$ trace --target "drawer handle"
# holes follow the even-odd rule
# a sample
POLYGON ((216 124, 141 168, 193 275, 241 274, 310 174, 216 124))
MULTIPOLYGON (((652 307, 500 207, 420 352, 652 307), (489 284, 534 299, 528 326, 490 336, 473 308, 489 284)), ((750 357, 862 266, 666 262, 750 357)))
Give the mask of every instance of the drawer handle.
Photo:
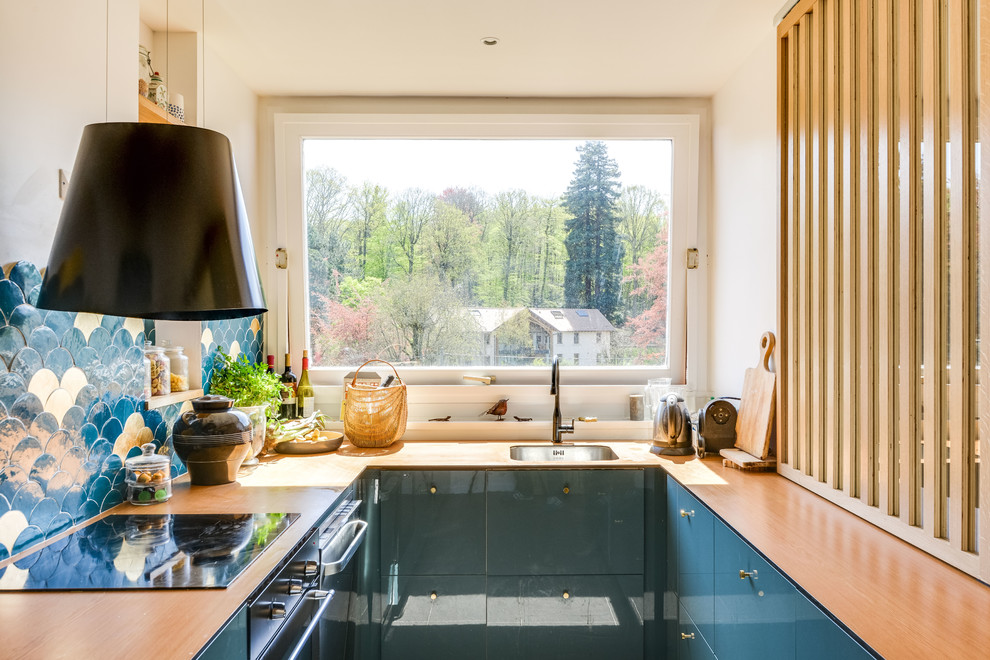
POLYGON ((693 510, 688 511, 683 509, 680 510, 680 515, 682 518, 693 517, 695 516, 695 511, 693 510))
POLYGON ((436 591, 431 591, 430 596, 431 601, 435 601, 438 597, 438 595, 436 591))
POLYGON ((569 494, 570 490, 569 486, 565 485, 563 488, 563 494, 569 494))
POLYGON ((683 633, 682 631, 681 635, 681 639, 684 640, 691 640, 695 639, 695 635, 692 631, 692 633, 683 633))
POLYGON ((431 485, 430 489, 429 489, 431 494, 436 494, 437 492, 437 488, 435 485, 431 485))
POLYGON ((758 571, 754 569, 753 571, 748 572, 744 570, 739 570, 739 575, 740 579, 750 578, 754 580, 758 579, 758 571))
POLYGON ((562 596, 563 600, 564 598, 565 600, 570 598, 570 595, 568 590, 564 590, 562 596))
POLYGON ((319 563, 315 561, 309 560, 304 562, 303 567, 303 577, 308 578, 315 577, 319 572, 319 563))

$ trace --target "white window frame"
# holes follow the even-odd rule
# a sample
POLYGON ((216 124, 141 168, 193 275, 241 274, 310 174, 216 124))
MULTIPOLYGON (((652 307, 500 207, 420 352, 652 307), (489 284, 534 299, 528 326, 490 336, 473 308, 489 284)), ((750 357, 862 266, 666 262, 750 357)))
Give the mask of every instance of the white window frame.
MULTIPOLYGON (((469 114, 274 113, 275 247, 285 247, 290 255, 288 270, 275 270, 266 290, 269 305, 268 340, 278 354, 290 351, 297 363, 308 338, 308 316, 298 312, 309 308, 304 283, 308 281, 305 253, 303 147, 305 139, 364 139, 385 138, 454 139, 672 139, 673 151, 670 238, 670 277, 669 366, 569 367, 566 374, 567 384, 595 386, 635 386, 641 388, 649 378, 668 377, 690 389, 707 380, 704 373, 690 373, 688 365, 704 365, 706 333, 699 322, 706 317, 698 280, 688 276, 685 254, 688 247, 699 247, 699 180, 700 116, 696 114, 635 114, 631 115, 547 114, 469 114)), ((461 385, 463 375, 478 375, 479 367, 406 367, 401 374, 408 385, 461 385)), ((483 367, 484 375, 496 375, 498 383, 529 385, 548 383, 547 367, 483 367)), ((312 367, 311 379, 316 386, 338 387, 351 367, 312 367)))

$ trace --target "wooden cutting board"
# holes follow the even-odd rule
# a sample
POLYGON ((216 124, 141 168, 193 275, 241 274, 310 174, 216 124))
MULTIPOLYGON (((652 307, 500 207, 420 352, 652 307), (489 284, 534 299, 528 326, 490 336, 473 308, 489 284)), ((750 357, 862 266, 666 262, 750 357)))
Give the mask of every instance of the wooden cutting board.
POLYGON ((769 361, 775 346, 775 337, 772 332, 767 332, 762 335, 760 344, 761 358, 756 368, 748 368, 745 372, 742 395, 736 426, 736 447, 760 459, 766 459, 769 454, 775 414, 776 384, 776 374, 769 370, 769 361))

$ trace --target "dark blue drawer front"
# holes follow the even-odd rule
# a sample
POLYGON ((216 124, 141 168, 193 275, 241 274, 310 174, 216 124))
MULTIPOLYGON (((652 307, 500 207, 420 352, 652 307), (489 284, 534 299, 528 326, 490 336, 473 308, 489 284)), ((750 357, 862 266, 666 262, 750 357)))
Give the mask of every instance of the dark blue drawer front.
POLYGON ((668 503, 673 502, 669 514, 671 573, 674 590, 704 637, 711 641, 714 631, 714 528, 722 522, 716 522, 713 514, 694 497, 672 479, 668 479, 668 503))
MULTIPOLYGON (((608 660, 643 658, 643 579, 640 575, 558 576, 488 577, 488 601, 487 658, 494 660, 541 660, 556 659, 608 660)), ((465 654, 456 657, 463 658, 481 657, 465 654)))
POLYGON ((485 473, 481 471, 383 471, 381 479, 381 570, 383 575, 485 575, 485 473))
POLYGON ((864 660, 874 657, 861 644, 848 634, 826 614, 807 598, 801 596, 797 597, 796 613, 796 657, 800 660, 864 660))
POLYGON ((714 651, 720 660, 745 659, 753 658, 783 660, 795 657, 795 608, 799 595, 796 588, 729 528, 720 523, 715 525, 715 553, 716 557, 714 651), (741 577, 740 570, 748 574, 741 577))
POLYGON ((382 660, 437 660, 461 658, 485 658, 486 582, 484 576, 434 576, 414 577, 392 576, 383 578, 382 593, 385 602, 382 632, 382 660))
POLYGON ((492 471, 488 473, 487 517, 488 521, 488 575, 641 574, 644 569, 644 475, 642 470, 534 470, 530 471, 492 471))
POLYGON ((709 640, 704 637, 682 604, 679 604, 678 613, 678 624, 674 633, 675 637, 673 646, 675 650, 673 657, 679 660, 714 660, 715 656, 709 645, 709 640))
POLYGON ((197 657, 197 660, 245 660, 249 657, 248 642, 248 608, 244 605, 225 627, 197 657))

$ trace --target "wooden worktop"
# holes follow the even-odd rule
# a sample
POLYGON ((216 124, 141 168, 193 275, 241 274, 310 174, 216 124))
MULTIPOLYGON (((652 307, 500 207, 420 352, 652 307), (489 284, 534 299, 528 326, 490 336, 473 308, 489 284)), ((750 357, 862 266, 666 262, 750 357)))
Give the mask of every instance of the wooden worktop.
MULTIPOLYGON (((620 459, 598 463, 527 462, 524 467, 663 467, 884 658, 986 658, 990 649, 990 588, 785 479, 771 473, 744 473, 722 467, 718 459, 663 458, 652 455, 646 442, 608 442, 620 459)), ((345 443, 337 452, 307 456, 267 457, 253 474, 227 486, 193 487, 180 482, 170 503, 153 507, 155 512, 297 511, 304 514, 227 590, 100 592, 0 593, 0 621, 4 657, 120 657, 169 648, 168 657, 192 657, 304 535, 333 497, 332 490, 347 486, 366 468, 518 468, 524 465, 508 459, 509 442, 408 442, 379 450, 359 449, 345 443)), ((137 509, 124 504, 113 513, 137 509)))

